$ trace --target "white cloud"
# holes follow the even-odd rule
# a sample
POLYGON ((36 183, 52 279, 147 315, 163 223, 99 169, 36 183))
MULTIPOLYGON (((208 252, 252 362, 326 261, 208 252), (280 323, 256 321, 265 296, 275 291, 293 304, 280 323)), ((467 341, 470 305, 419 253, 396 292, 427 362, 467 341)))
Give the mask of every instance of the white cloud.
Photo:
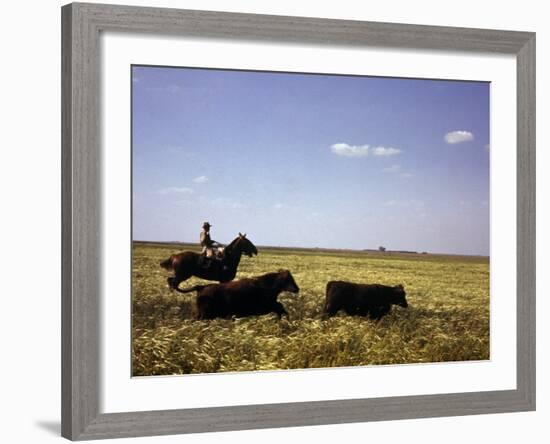
POLYGON ((444 137, 445 141, 449 144, 456 144, 465 142, 470 141, 474 139, 474 135, 471 132, 463 130, 456 130, 458 131, 454 131, 447 133, 444 137))
POLYGON ((201 184, 205 183, 209 181, 209 178, 207 176, 201 175, 203 176, 199 176, 193 179, 193 182, 200 184, 201 184))
POLYGON ((396 148, 379 146, 375 147, 371 147, 370 145, 350 145, 346 143, 337 143, 332 145, 331 145, 330 149, 334 154, 346 157, 366 157, 370 155, 375 156, 390 156, 395 155, 401 153, 401 150, 396 148))
POLYGON ((372 150, 372 154, 375 156, 392 156, 401 153, 401 150, 396 148, 390 147, 385 147, 379 146, 377 147, 373 147, 372 150))
POLYGON ((283 208, 285 206, 281 203, 277 203, 273 205, 273 208, 277 210, 279 210, 283 208))
POLYGON ((403 173, 399 175, 401 176, 399 177, 406 178, 411 178, 415 176, 411 173, 403 173))
POLYGON ((181 194, 193 194, 194 190, 190 188, 186 187, 169 187, 161 189, 157 192, 160 194, 170 194, 174 193, 181 194))
POLYGON ((369 155, 369 145, 357 146, 351 146, 345 143, 339 143, 331 145, 331 150, 334 154, 347 157, 365 157, 369 155))

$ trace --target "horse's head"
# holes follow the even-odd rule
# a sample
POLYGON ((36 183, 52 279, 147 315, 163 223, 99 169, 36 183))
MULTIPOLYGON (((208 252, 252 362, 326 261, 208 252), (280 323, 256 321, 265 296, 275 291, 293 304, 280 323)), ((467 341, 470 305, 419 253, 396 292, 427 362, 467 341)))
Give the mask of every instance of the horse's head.
POLYGON ((257 248, 254 245, 247 237, 246 239, 246 233, 241 235, 240 231, 238 237, 235 241, 234 245, 237 251, 239 251, 245 254, 250 257, 258 254, 257 248))

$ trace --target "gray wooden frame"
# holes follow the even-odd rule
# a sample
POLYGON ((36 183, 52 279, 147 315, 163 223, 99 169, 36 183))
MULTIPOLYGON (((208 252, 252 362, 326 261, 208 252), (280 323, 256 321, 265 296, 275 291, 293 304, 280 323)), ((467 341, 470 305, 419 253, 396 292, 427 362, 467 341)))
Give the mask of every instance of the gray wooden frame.
POLYGON ((62 436, 76 440, 310 425, 535 410, 535 33, 290 17, 74 3, 62 7, 62 436), (164 34, 264 41, 271 40, 346 46, 372 46, 512 54, 517 58, 517 389, 500 391, 258 405, 121 413, 103 413, 99 412, 100 256, 100 160, 99 96, 100 58, 99 35, 103 31, 164 34))

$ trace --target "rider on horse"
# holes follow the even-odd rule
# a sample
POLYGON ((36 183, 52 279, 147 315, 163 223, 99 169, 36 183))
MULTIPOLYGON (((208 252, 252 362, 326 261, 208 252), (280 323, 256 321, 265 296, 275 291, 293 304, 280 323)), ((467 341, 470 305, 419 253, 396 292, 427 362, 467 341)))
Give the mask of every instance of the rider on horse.
POLYGON ((210 234, 210 230, 211 224, 208 222, 204 222, 200 235, 200 245, 202 246, 201 257, 201 265, 205 268, 209 268, 211 262, 217 255, 214 250, 215 247, 219 247, 219 243, 211 239, 210 234))

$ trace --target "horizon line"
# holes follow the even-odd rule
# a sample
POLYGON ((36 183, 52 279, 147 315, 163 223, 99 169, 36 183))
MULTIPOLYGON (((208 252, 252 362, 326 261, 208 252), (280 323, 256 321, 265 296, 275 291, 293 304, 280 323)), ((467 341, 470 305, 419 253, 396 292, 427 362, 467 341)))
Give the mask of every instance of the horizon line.
MULTIPOLYGON (((377 248, 364 248, 360 249, 350 248, 322 247, 287 246, 263 245, 259 244, 256 248, 294 250, 315 250, 341 252, 349 251, 350 252, 364 252, 387 253, 413 254, 422 255, 462 256, 477 257, 486 258, 490 258, 490 255, 481 254, 463 253, 431 252, 426 250, 422 251, 418 251, 401 249, 386 249, 382 251, 377 248)), ((198 242, 176 241, 148 240, 132 239, 132 243, 135 242, 150 243, 192 245, 200 246, 198 242)))

